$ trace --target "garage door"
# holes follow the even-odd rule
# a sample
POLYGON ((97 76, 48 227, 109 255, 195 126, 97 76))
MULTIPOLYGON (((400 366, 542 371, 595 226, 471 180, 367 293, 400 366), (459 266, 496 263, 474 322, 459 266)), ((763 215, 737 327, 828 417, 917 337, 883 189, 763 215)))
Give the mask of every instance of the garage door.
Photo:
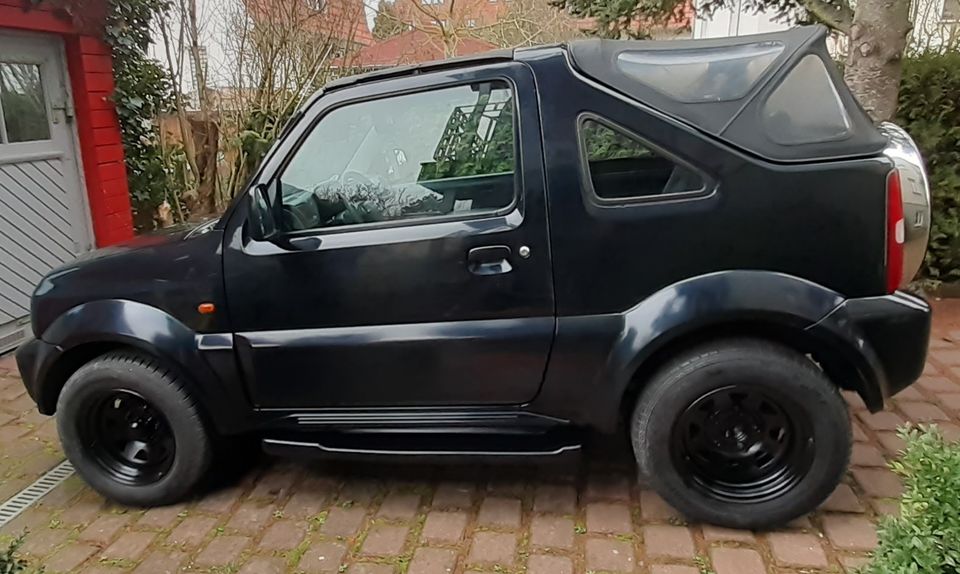
POLYGON ((14 348, 27 333, 30 295, 42 276, 53 268, 70 261, 91 246, 88 211, 83 200, 76 153, 70 101, 66 86, 61 49, 55 38, 0 33, 0 352, 14 348))

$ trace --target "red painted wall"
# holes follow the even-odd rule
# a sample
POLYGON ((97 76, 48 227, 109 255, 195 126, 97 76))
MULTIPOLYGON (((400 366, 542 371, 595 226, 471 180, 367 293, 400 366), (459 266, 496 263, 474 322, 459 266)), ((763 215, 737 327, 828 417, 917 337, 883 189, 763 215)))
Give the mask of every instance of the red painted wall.
MULTIPOLYGON (((125 169, 120 128, 115 108, 110 98, 114 85, 109 47, 91 30, 97 28, 88 23, 91 17, 88 13, 82 32, 70 19, 58 13, 45 3, 25 10, 23 0, 0 0, 0 31, 8 29, 57 35, 63 40, 66 62, 76 115, 75 124, 80 145, 79 153, 91 214, 93 230, 97 246, 106 246, 131 238, 133 233, 130 199, 125 169)), ((85 11, 97 12, 88 0, 83 6, 85 11)))

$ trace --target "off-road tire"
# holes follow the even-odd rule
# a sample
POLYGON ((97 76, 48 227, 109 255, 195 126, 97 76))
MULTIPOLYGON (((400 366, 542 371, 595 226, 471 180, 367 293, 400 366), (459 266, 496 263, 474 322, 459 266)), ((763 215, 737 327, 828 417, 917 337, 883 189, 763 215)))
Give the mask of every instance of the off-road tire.
POLYGON ((811 360, 790 348, 768 341, 752 339, 730 339, 699 346, 668 361, 647 383, 639 395, 630 424, 631 440, 641 476, 664 500, 690 519, 733 528, 764 529, 782 525, 813 510, 831 494, 845 473, 851 450, 851 431, 846 405, 837 388, 811 360), (739 383, 746 382, 761 393, 765 390, 787 399, 805 419, 810 437, 802 442, 813 450, 807 452, 809 467, 796 482, 785 491, 766 500, 733 501, 705 491, 701 483, 693 479, 684 455, 677 456, 675 433, 684 412, 701 397, 739 383))
POLYGON ((179 502, 195 491, 207 473, 213 456, 213 442, 201 416, 198 406, 187 391, 182 379, 158 359, 132 351, 119 351, 105 354, 92 360, 77 370, 64 385, 57 402, 57 426, 66 455, 82 478, 98 492, 107 498, 122 504, 141 507, 161 506, 179 502), (116 390, 133 392, 139 395, 166 419, 175 446, 172 462, 167 472, 150 484, 127 484, 114 478, 92 453, 89 443, 85 445, 81 426, 90 415, 89 405, 116 390))

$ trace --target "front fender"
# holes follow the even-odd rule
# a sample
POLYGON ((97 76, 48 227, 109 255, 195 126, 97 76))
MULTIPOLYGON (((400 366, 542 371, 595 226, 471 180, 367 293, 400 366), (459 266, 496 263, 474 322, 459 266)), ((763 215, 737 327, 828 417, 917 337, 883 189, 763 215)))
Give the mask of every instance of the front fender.
POLYGON ((533 405, 552 415, 563 417, 605 430, 614 430, 620 402, 634 376, 644 363, 669 344, 695 332, 729 324, 764 324, 801 332, 815 324, 844 301, 841 295, 815 283, 782 273, 759 271, 724 271, 691 278, 664 288, 622 313, 558 318, 556 341, 542 392, 533 405))
POLYGON ((200 351, 198 334, 169 314, 157 308, 134 301, 113 299, 89 302, 79 305, 62 314, 43 333, 43 342, 56 348, 58 352, 48 358, 49 364, 33 369, 37 374, 38 404, 49 404, 51 393, 58 394, 64 381, 57 381, 58 362, 70 363, 71 354, 93 346, 100 348, 113 346, 135 348, 165 361, 181 375, 190 393, 220 432, 231 433, 246 427, 245 421, 252 411, 235 369, 232 350, 200 351))

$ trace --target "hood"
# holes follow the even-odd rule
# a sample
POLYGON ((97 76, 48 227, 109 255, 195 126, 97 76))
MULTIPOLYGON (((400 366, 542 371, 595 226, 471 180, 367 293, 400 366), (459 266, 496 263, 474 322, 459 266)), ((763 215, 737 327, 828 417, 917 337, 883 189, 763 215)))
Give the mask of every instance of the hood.
POLYGON ((122 254, 134 250, 161 246, 166 244, 178 242, 188 238, 204 234, 212 231, 220 218, 212 218, 199 223, 194 222, 182 223, 166 228, 141 234, 129 240, 110 246, 90 251, 80 255, 72 262, 59 269, 65 269, 77 264, 122 254))

